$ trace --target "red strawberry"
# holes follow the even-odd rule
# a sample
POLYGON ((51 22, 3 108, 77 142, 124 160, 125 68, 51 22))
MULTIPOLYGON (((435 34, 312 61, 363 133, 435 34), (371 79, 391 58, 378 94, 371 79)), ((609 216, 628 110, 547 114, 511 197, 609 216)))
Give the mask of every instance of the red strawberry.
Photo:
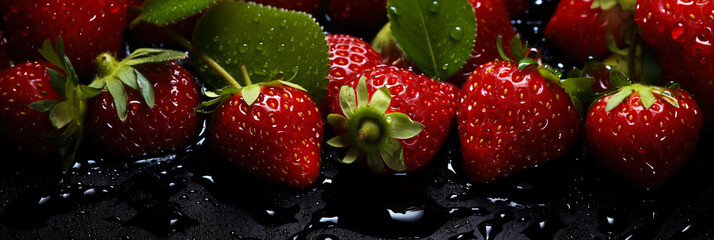
MULTIPOLYGON (((577 138, 579 117, 575 107, 569 96, 558 83, 560 79, 544 67, 534 65, 536 60, 523 57, 522 49, 511 49, 518 58, 519 63, 503 57, 507 60, 490 62, 479 66, 471 75, 461 91, 461 102, 457 117, 464 168, 469 179, 475 182, 487 182, 563 156, 577 138)), ((512 41, 521 41, 517 37, 512 41)))
POLYGON ((42 157, 55 156, 58 149, 41 136, 57 135, 59 131, 55 130, 50 122, 49 113, 35 110, 27 105, 40 100, 64 100, 64 98, 53 89, 50 81, 50 77, 47 67, 53 65, 46 62, 28 62, 16 65, 0 73, 0 112, 0 133, 7 139, 16 144, 26 152, 42 157))
POLYGON ((397 172, 410 172, 418 170, 430 162, 447 136, 455 111, 458 88, 452 84, 440 82, 399 68, 382 65, 371 71, 365 71, 363 75, 353 75, 347 78, 346 84, 339 91, 329 90, 326 99, 332 98, 333 102, 328 120, 335 128, 336 132, 345 134, 328 141, 331 145, 341 147, 352 146, 343 162, 348 163, 355 161, 362 151, 367 156, 366 163, 374 173, 397 172), (355 102, 355 91, 357 96, 357 102, 355 102), (385 163, 389 169, 385 170, 385 163))
POLYGON ((9 49, 7 44, 7 40, 4 36, 2 31, 0 29, 0 71, 10 67, 10 64, 11 60, 9 54, 9 49))
MULTIPOLYGON (((331 91, 338 92, 340 87, 345 85, 345 79, 352 75, 359 74, 368 69, 372 69, 381 64, 380 55, 367 43, 355 37, 349 35, 339 34, 335 35, 332 34, 325 36, 329 46, 331 68, 328 77, 329 81, 327 87, 331 91)), ((320 108, 325 115, 329 112, 329 108, 332 104, 332 98, 325 98, 320 108)))
POLYGON ((592 107, 587 115, 585 126, 586 140, 589 152, 595 160, 637 186, 647 188, 660 186, 669 179, 685 164, 695 151, 702 124, 702 118, 697 105, 690 95, 681 90, 673 90, 656 87, 649 87, 636 84, 621 88, 618 93, 600 98, 592 107))
MULTIPOLYGON (((496 48, 497 37, 500 35, 507 39, 511 39, 515 34, 505 6, 503 0, 468 0, 473 5, 477 22, 477 26, 476 33, 477 37, 471 57, 462 68, 462 70, 453 75, 449 80, 459 86, 464 83, 475 69, 480 65, 494 60, 500 58, 496 48)), ((506 51, 509 51, 507 46, 506 51)))
POLYGON ((320 172, 321 152, 321 146, 324 122, 312 99, 304 91, 278 83, 265 83, 261 85, 251 85, 244 87, 242 92, 224 101, 214 113, 211 125, 210 141, 215 150, 222 156, 235 165, 241 170, 271 181, 295 187, 305 187, 315 182, 320 172))
POLYGON ((545 35, 551 46, 553 46, 570 59, 583 63, 592 55, 595 59, 601 60, 612 54, 606 36, 609 31, 612 35, 617 46, 621 46, 625 44, 626 29, 632 18, 632 12, 634 9, 634 4, 621 5, 624 1, 611 1, 612 3, 605 6, 599 4, 603 1, 589 0, 564 0, 559 3, 555 13, 548 23, 545 29, 545 35))
POLYGON ((372 28, 381 26, 388 21, 386 8, 387 4, 387 0, 363 0, 359 1, 349 0, 328 0, 328 14, 331 20, 341 26, 367 28, 372 28))
MULTIPOLYGON (((128 71, 130 75, 140 78, 135 71, 139 72, 146 80, 145 84, 151 86, 153 91, 153 107, 146 103, 146 96, 139 81, 139 89, 127 89, 123 99, 115 95, 111 86, 118 84, 121 89, 121 81, 115 78, 123 75, 113 76, 111 70, 122 71, 127 67, 116 62, 111 55, 103 54, 99 66, 106 66, 108 70, 100 70, 100 77, 97 81, 104 81, 109 91, 103 92, 88 102, 88 127, 89 135, 95 143, 112 152, 124 156, 130 156, 163 151, 177 148, 186 145, 191 139, 195 138, 201 126, 201 119, 195 111, 202 101, 198 86, 190 72, 174 62, 144 64, 138 65, 128 71), (117 104, 123 104, 122 108, 126 108, 127 100, 129 104, 125 112, 116 108, 117 104)), ((97 86, 95 82, 91 86, 97 86)))
POLYGON ((531 1, 527 0, 503 0, 504 3, 508 11, 508 13, 511 19, 515 19, 518 18, 524 14, 525 14, 528 8, 531 1))
POLYGON ((273 6, 274 7, 292 10, 305 12, 311 14, 317 14, 320 9, 323 0, 249 0, 249 1, 265 5, 273 6))
POLYGON ((67 54, 80 76, 88 76, 94 68, 94 57, 105 51, 117 53, 121 47, 122 32, 126 25, 126 0, 106 0, 84 1, 52 0, 22 1, 4 0, 0 2, 0 8, 6 28, 13 57, 17 60, 32 60, 40 57, 37 50, 46 39, 56 39, 60 34, 64 40, 67 54))
POLYGON ((714 75, 714 53, 711 42, 714 37, 712 29, 714 25, 714 4, 710 1, 699 0, 693 1, 659 0, 657 1, 644 0, 638 1, 635 19, 642 31, 641 35, 644 40, 653 50, 659 59, 664 81, 677 81, 686 89, 690 90, 701 107, 705 120, 709 126, 714 126, 714 80, 710 77, 714 75))

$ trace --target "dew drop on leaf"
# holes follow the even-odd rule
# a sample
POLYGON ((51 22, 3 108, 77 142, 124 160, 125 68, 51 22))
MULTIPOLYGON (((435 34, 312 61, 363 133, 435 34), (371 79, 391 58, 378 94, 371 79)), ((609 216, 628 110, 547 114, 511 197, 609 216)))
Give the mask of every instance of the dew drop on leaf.
POLYGON ((249 44, 246 43, 242 44, 239 48, 240 53, 246 53, 248 50, 248 45, 249 44))
POLYGON ((399 13, 396 7, 392 6, 391 5, 388 9, 390 13, 396 16, 400 15, 399 14, 399 13))
POLYGON ((451 30, 449 34, 452 40, 459 41, 463 38, 463 31, 461 27, 458 26, 451 30))
POLYGON ((429 5, 429 11, 432 13, 439 13, 440 9, 440 5, 438 1, 434 0, 436 1, 432 1, 429 5))
POLYGON ((259 51, 263 51, 264 47, 264 43, 263 42, 259 42, 256 46, 256 49, 259 51))
POLYGON ((213 37, 213 42, 218 42, 220 39, 221 38, 217 35, 213 37))

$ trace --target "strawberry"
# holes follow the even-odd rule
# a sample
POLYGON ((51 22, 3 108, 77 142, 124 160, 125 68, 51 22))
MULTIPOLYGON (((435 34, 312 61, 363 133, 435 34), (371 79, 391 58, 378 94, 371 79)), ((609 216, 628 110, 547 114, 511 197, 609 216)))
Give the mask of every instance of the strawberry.
MULTIPOLYGON (((324 122, 312 99, 299 86, 281 81, 246 86, 242 88, 240 94, 234 89, 235 95, 224 95, 225 100, 215 111, 212 119, 209 139, 216 152, 243 171, 271 181, 294 187, 305 187, 314 183, 320 173, 321 153, 321 146, 324 122)), ((226 94, 226 89, 220 94, 226 94)))
MULTIPOLYGON (((504 60, 489 62, 478 67, 471 75, 461 91, 461 98, 457 118, 464 169, 469 180, 476 182, 487 182, 563 156, 577 139, 579 118, 576 108, 568 93, 561 88, 560 78, 546 67, 534 64, 539 60, 524 57, 523 48, 520 44, 520 40, 517 35, 513 41, 511 49, 518 62, 509 59, 499 47, 504 60)), ((584 86, 589 87, 592 82, 587 82, 584 86)))
POLYGON ((2 112, 0 116, 0 133, 7 139, 16 144, 26 152, 31 153, 44 158, 56 155, 57 149, 45 139, 40 136, 55 135, 60 132, 55 130, 50 122, 49 113, 37 111, 28 106, 32 103, 41 100, 54 100, 58 101, 66 99, 53 89, 50 80, 50 74, 47 69, 53 65, 43 61, 21 63, 0 73, 0 108, 2 112))
MULTIPOLYGON (((511 23, 505 6, 503 0, 468 0, 473 5, 477 22, 477 27, 476 31, 477 39, 472 52, 471 57, 466 63, 461 70, 448 79, 459 86, 466 81, 474 70, 480 65, 499 58, 499 54, 496 50, 497 37, 500 35, 507 39, 512 38, 515 34, 513 27, 511 23)), ((505 51, 509 51, 507 47, 505 51)))
MULTIPOLYGON (((329 47, 330 67, 330 72, 328 76, 329 81, 327 87, 331 91, 337 92, 341 86, 345 84, 345 79, 352 75, 359 74, 368 69, 372 69, 381 64, 380 55, 367 43, 353 36, 341 34, 328 34, 326 37, 329 47)), ((321 104, 320 108, 324 114, 329 113, 329 108, 332 104, 332 98, 326 98, 321 104)))
POLYGON ((597 100, 588 113, 585 124, 585 137, 588 150, 595 160, 635 185, 644 188, 651 188, 659 186, 669 179, 685 164, 695 151, 702 124, 702 118, 697 104, 689 94, 681 90, 647 86, 636 84, 621 88, 617 93, 605 96, 597 100))
MULTIPOLYGON (((108 89, 88 102, 88 132, 91 139, 100 146, 118 155, 131 156, 174 149, 185 145, 196 136, 201 126, 201 119, 195 111, 201 102, 201 97, 198 86, 190 72, 174 62, 164 63, 152 63, 157 61, 139 58, 145 53, 140 48, 122 62, 118 62, 108 53, 100 55, 97 59, 101 75, 89 86, 108 89), (121 83, 125 83, 132 88, 124 90, 121 83)), ((171 52, 178 58, 186 57, 184 53, 171 52)), ((150 50, 157 54, 163 51, 150 50)), ((162 59, 167 60, 175 57, 162 59)))
POLYGON ((712 29, 714 22, 714 5, 709 1, 643 0, 638 2, 635 14, 635 21, 642 30, 641 35, 643 39, 653 50, 660 61, 663 80, 668 81, 675 81, 681 83, 682 87, 691 91, 699 104, 704 115, 705 122, 710 126, 714 126, 714 82, 711 78, 714 74, 714 65, 712 61, 714 54, 711 42, 714 37, 712 29))
POLYGON ((313 15, 318 14, 322 4, 323 0, 249 0, 249 1, 265 5, 269 5, 274 7, 292 10, 305 12, 313 15))
POLYGON ((456 108, 457 87, 449 83, 437 82, 427 77, 402 69, 382 65, 361 75, 350 75, 338 92, 330 88, 325 99, 334 99, 328 121, 335 129, 337 133, 345 133, 330 140, 328 144, 338 147, 351 147, 342 163, 351 163, 358 159, 362 151, 366 157, 366 165, 375 173, 379 174, 397 172, 412 172, 420 169, 429 163, 435 155, 449 132, 456 108))
POLYGON ((551 45, 569 58, 583 64, 591 56, 598 60, 602 60, 612 54, 607 41, 612 41, 617 47, 625 44, 626 31, 634 10, 634 1, 630 0, 566 0, 559 3, 555 13, 546 26, 544 34, 551 45), (611 36, 612 40, 606 40, 611 36))
POLYGON ((378 27, 387 22, 387 12, 386 8, 387 4, 387 0, 364 0, 360 1, 346 0, 328 0, 328 15, 333 22, 341 26, 348 27, 373 28, 378 27))
POLYGON ((9 54, 9 48, 7 44, 7 40, 4 36, 2 31, 0 29, 0 71, 5 70, 5 69, 10 67, 11 60, 9 54))
POLYGON ((65 0, 48 0, 24 1, 2 0, 0 4, 0 9, 6 27, 13 58, 20 61, 36 59, 40 57, 37 51, 45 39, 54 39, 60 34, 64 40, 69 58, 75 64, 78 75, 84 77, 89 76, 93 69, 94 57, 103 52, 108 51, 117 54, 121 46, 122 32, 126 25, 126 0, 69 1, 65 0))

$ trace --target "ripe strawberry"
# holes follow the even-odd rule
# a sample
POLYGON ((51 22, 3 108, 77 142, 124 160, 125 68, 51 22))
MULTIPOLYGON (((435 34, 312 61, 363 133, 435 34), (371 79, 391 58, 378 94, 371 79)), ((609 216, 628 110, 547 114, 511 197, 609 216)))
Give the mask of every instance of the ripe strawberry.
POLYGON ((265 5, 269 5, 274 7, 292 10, 305 12, 313 15, 318 14, 322 4, 323 0, 249 0, 249 1, 265 5))
POLYGON ((571 59, 583 63, 591 56, 598 60, 602 60, 612 54, 611 50, 608 46, 608 41, 615 41, 617 46, 621 46, 625 44, 626 29, 632 18, 632 13, 634 10, 634 1, 617 0, 611 0, 611 4, 601 5, 605 1, 593 0, 564 0, 559 3, 555 13, 548 23, 545 29, 545 35, 550 44, 571 59), (607 40, 607 34, 612 34, 613 40, 607 40))
MULTIPOLYGON (((165 63, 147 63, 130 66, 125 65, 126 61, 119 63, 109 54, 102 54, 97 63, 105 69, 100 69, 100 77, 90 86, 105 87, 95 82, 103 82, 108 90, 89 100, 88 105, 88 121, 87 125, 90 138, 100 146, 114 153, 124 156, 131 156, 174 149, 185 145, 196 136, 201 126, 201 119, 195 111, 202 101, 198 86, 190 72, 174 62, 165 63), (138 89, 128 89, 123 93, 122 81, 127 83, 127 79, 121 80, 127 75, 133 76, 134 84, 138 84, 138 89), (147 102, 145 88, 151 86, 152 95, 147 102), (120 92, 115 92, 115 86, 119 86, 120 92), (141 78, 145 79, 137 82, 141 78), (129 104, 127 109, 127 100, 129 104)), ((185 56, 182 52, 179 56, 185 56)))
POLYGON ((69 1, 62 0, 15 1, 9 0, 2 0, 0 4, 0 10, 2 14, 8 36, 13 58, 20 61, 38 59, 40 56, 37 50, 46 39, 55 39, 61 34, 66 46, 66 51, 71 61, 76 67, 79 76, 88 76, 94 68, 94 57, 105 51, 117 53, 121 47, 122 32, 126 25, 126 0, 69 1))
POLYGON ((364 0, 360 1, 346 0, 328 0, 328 14, 331 20, 341 26, 349 27, 372 28, 381 26, 388 21, 386 8, 387 4, 387 0, 364 0))
MULTIPOLYGON (((340 87, 345 85, 345 79, 352 75, 359 74, 368 69, 372 69, 381 64, 380 55, 367 43, 353 36, 341 34, 330 34, 326 36, 329 47, 329 54, 331 68, 328 77, 329 81, 327 87, 331 91, 338 92, 340 87)), ((332 98, 325 98, 321 104, 320 108, 325 115, 329 113, 329 108, 332 104, 332 98)))
MULTIPOLYGON (((500 35, 507 39, 511 39, 515 34, 505 6, 503 0, 468 0, 473 5, 477 22, 477 27, 476 31, 477 39, 470 58, 459 72, 450 77, 449 81, 454 83, 460 87, 469 77, 474 70, 480 65, 494 60, 499 58, 499 54, 496 50, 497 37, 500 35)), ((508 46, 506 50, 508 53, 508 46)))
POLYGON ((0 71, 5 70, 5 69, 10 67, 10 64, 11 60, 9 54, 9 49, 7 44, 7 40, 4 36, 2 31, 0 29, 0 71))
POLYGON ((410 172, 418 170, 430 162, 438 150, 449 132, 456 108, 455 102, 458 90, 453 84, 433 81, 435 80, 402 69, 382 65, 371 71, 365 71, 363 75, 353 75, 348 77, 345 85, 338 92, 330 88, 325 99, 333 99, 328 122, 335 127, 336 132, 345 133, 327 142, 336 147, 352 146, 343 162, 350 163, 355 161, 363 151, 367 158, 366 163, 372 171, 378 174, 393 172, 410 172), (385 170, 385 163, 389 169, 385 170), (355 103, 355 91, 357 98, 355 103))
POLYGON ((634 185, 645 188, 657 187, 669 179, 685 164, 695 151, 702 124, 702 118, 697 105, 690 95, 684 91, 654 87, 650 87, 636 84, 621 88, 616 94, 600 98, 592 107, 587 115, 585 126, 585 133, 588 150, 596 161, 628 180, 634 185))
MULTIPOLYGON (((478 67, 471 75, 461 91, 461 99, 457 117, 463 164, 468 178, 475 182, 486 182, 563 156, 577 138, 579 118, 576 108, 568 93, 561 88, 559 77, 542 66, 535 66, 536 60, 524 57, 523 48, 512 50, 519 62, 513 61, 506 57, 502 60, 487 63, 478 67)), ((516 36, 513 41, 521 41, 516 36)))
POLYGON ((653 50, 659 59, 664 81, 677 81, 685 88, 692 92, 703 112, 705 121, 710 126, 714 126, 714 80, 710 77, 714 75, 714 53, 711 42, 714 37, 712 29, 714 22, 714 4, 710 1, 643 0, 638 2, 635 14, 635 21, 642 30, 641 35, 644 40, 653 50))
POLYGON ((315 182, 320 170, 321 156, 321 146, 324 122, 312 99, 302 90, 284 84, 274 82, 246 86, 241 93, 231 96, 218 107, 213 116, 211 126, 210 141, 213 147, 218 153, 243 171, 271 181, 294 187, 305 187, 315 182))
POLYGON ((26 152, 45 158, 56 155, 57 148, 42 136, 56 135, 60 132, 55 130, 50 122, 49 113, 37 111, 28 106, 32 103, 41 100, 64 100, 64 98, 53 89, 50 80, 50 75, 47 68, 54 65, 43 61, 21 63, 2 72, 0 76, 0 112, 0 132, 4 138, 9 139, 12 143, 16 144, 26 152))

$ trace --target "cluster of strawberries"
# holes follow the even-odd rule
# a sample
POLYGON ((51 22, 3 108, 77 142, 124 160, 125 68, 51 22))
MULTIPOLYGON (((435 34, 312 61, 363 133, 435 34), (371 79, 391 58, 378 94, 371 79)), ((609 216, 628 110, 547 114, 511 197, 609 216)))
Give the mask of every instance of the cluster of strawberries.
MULTIPOLYGON (((523 45, 510 24, 509 15, 515 16, 529 8, 522 1, 470 0, 477 18, 477 40, 467 64, 444 83, 422 76, 402 51, 384 48, 378 53, 367 42, 348 35, 327 35, 331 66, 325 99, 318 107, 300 86, 281 81, 266 83, 230 94, 212 113, 209 140, 213 149, 242 170, 269 180, 297 187, 309 186, 319 177, 324 122, 331 124, 338 135, 326 141, 331 146, 348 148, 342 163, 360 163, 379 175, 420 170, 433 159, 456 122, 461 148, 463 170, 470 181, 487 182, 562 157, 582 135, 592 157, 639 187, 659 187, 679 170, 695 152, 703 121, 714 122, 708 115, 714 113, 712 52, 711 46, 714 6, 705 1, 648 0, 644 1, 608 0, 562 1, 544 32, 549 43, 580 65, 594 59, 606 63, 576 71, 575 78, 562 79, 560 72, 542 63, 538 51, 523 45), (637 58, 646 48, 632 29, 641 28, 641 37, 659 58, 663 79, 675 81, 694 93, 703 110, 685 90, 622 82, 621 76, 642 77, 644 70, 637 58), (599 93, 597 100, 585 96, 584 91, 599 93), (587 107, 588 101, 594 101, 581 117, 578 110, 587 107), (607 63, 623 61, 628 69, 607 63), (514 39, 504 48, 501 39, 514 39)), ((120 50, 122 33, 127 25, 127 6, 141 6, 137 1, 114 0, 80 3, 0 1, 7 40, 0 38, 0 68, 9 67, 10 58, 20 61, 0 74, 0 134, 20 147, 45 158, 59 151, 66 158, 72 158, 86 132, 93 142, 118 155, 132 156, 175 149, 189 143, 201 129, 201 118, 197 112, 202 96, 192 73, 172 61, 186 56, 171 50, 138 50, 119 62, 114 57, 120 50), (54 47, 44 40, 61 36, 54 47), (96 72, 95 80, 85 83, 96 72), (42 136, 57 136, 47 141, 42 136)), ((386 1, 260 1, 256 2, 317 14, 327 9, 326 17, 345 26, 377 26, 386 22, 386 1)), ((193 17, 170 26, 180 34, 189 35, 198 18, 193 17)), ((147 44, 172 44, 155 33, 147 44)), ((134 34, 152 30, 150 25, 135 27, 134 34)))

